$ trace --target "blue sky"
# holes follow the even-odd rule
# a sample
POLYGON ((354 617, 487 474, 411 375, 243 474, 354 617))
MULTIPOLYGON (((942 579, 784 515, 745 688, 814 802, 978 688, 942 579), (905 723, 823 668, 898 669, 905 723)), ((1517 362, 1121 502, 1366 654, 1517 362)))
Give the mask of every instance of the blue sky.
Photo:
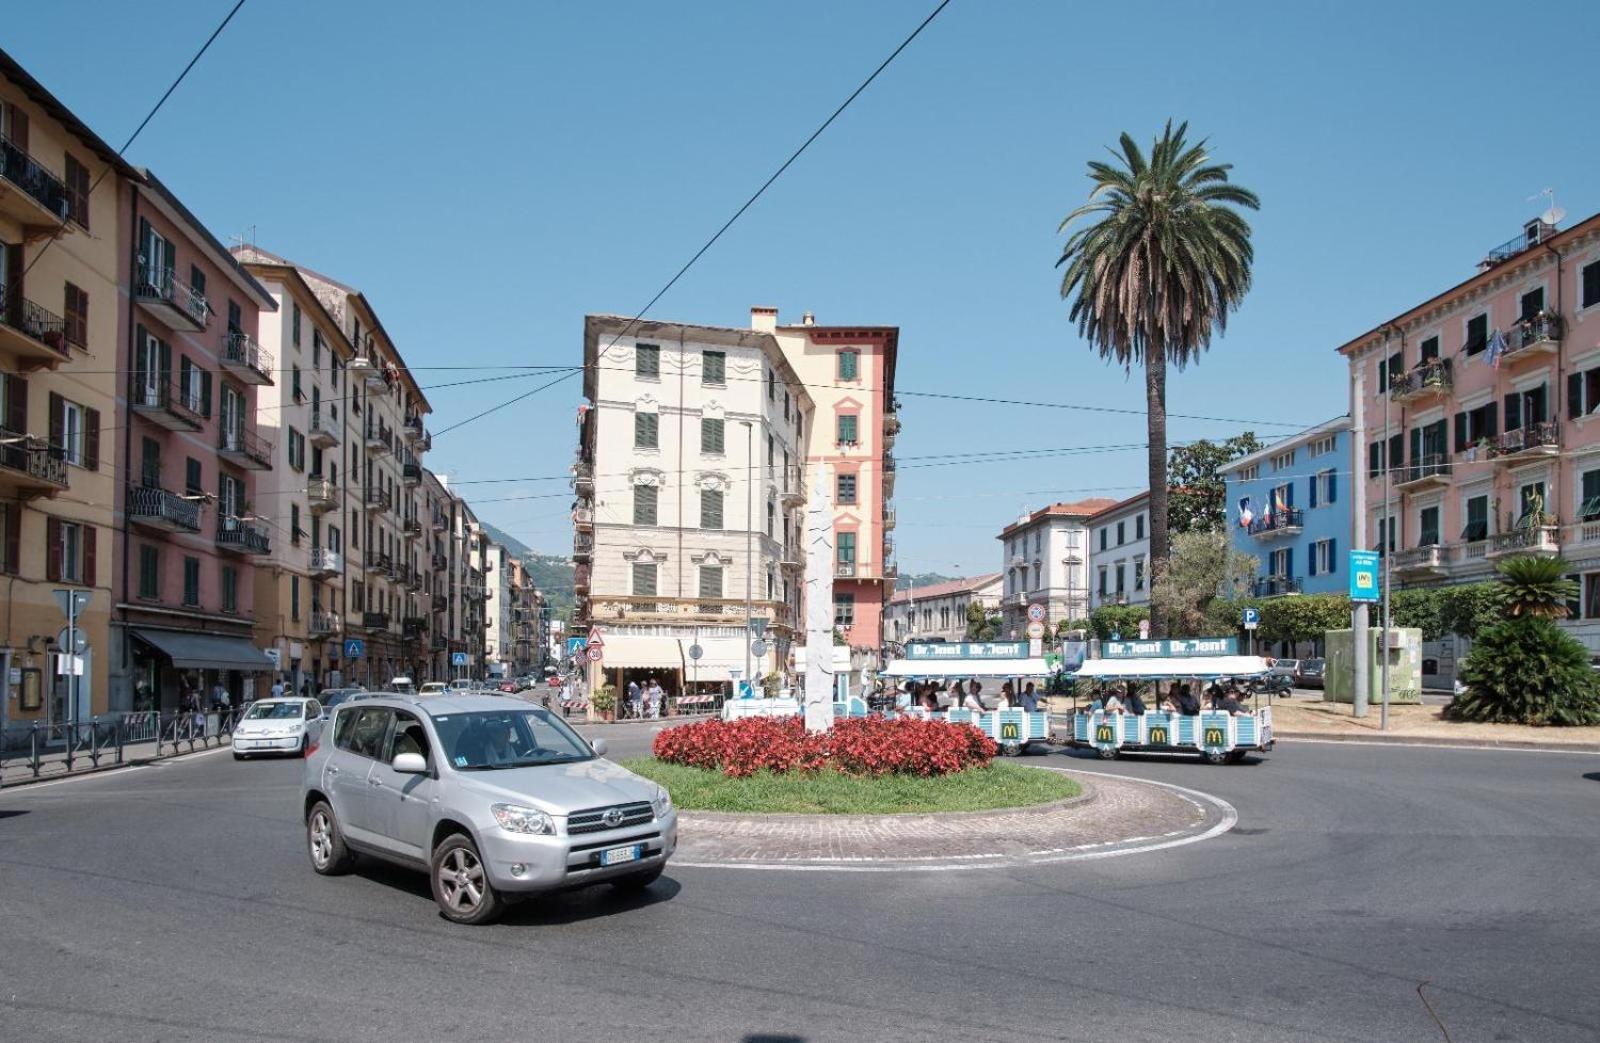
MULTIPOLYGON (((1600 136, 1591 131, 1596 82, 1568 45, 1600 34, 1600 4, 1553 2, 1520 14, 1500 3, 1283 5, 1082 4, 955 1, 654 311, 659 318, 742 325, 757 302, 829 322, 901 326, 900 389, 1140 408, 1143 387, 1102 363, 1076 338, 1058 294, 1059 219, 1085 198, 1084 164, 1126 129, 1147 141, 1169 116, 1187 120, 1258 194, 1256 287, 1208 357, 1171 382, 1171 412, 1310 424, 1344 412, 1347 397, 1336 345, 1471 273, 1473 263, 1545 206, 1527 197, 1552 186, 1571 223, 1600 209, 1600 136)), ((933 6, 932 0, 664 4, 251 0, 128 154, 154 169, 221 238, 241 234, 364 288, 425 385, 497 374, 425 367, 578 364, 585 312, 633 312, 933 6)), ((1143 480, 1142 450, 968 466, 918 466, 917 457, 991 449, 1070 448, 1143 442, 1143 417, 906 398, 897 493, 901 571, 990 571, 1001 560, 994 534, 1023 510, 1055 499, 1130 494, 1143 480)), ((230 5, 224 0, 57 1, 9 21, 4 46, 106 139, 120 144, 230 5)), ((576 380, 436 440, 430 465, 463 481, 563 474, 572 460, 576 380)), ((564 493, 561 482, 463 486, 485 518, 541 550, 570 547, 566 498, 487 500, 564 493)), ((432 392, 439 429, 537 382, 510 379, 432 392)), ((1173 420, 1173 439, 1229 435, 1241 425, 1173 420)))

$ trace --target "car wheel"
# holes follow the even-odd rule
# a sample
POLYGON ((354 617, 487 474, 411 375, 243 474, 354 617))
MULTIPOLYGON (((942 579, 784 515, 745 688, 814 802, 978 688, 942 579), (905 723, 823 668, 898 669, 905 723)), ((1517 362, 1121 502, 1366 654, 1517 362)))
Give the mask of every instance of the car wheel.
POLYGON ((430 876, 433 896, 443 915, 452 922, 475 925, 489 923, 503 912, 503 903, 491 885, 472 838, 462 834, 455 834, 446 838, 435 848, 431 861, 430 876))
POLYGON ((1201 755, 1205 763, 1212 765, 1220 765, 1226 763, 1227 753, 1223 752, 1209 751, 1204 751, 1201 755))
POLYGON ((322 875, 339 875, 349 871, 355 860, 354 854, 349 850, 344 841, 331 806, 325 801, 318 801, 307 816, 307 832, 308 850, 314 871, 322 875))
POLYGON ((234 760, 239 761, 246 759, 246 755, 235 750, 232 754, 234 760))
POLYGON ((1119 754, 1118 749, 1114 748, 1097 748, 1096 752, 1099 758, 1105 760, 1113 760, 1118 758, 1119 754))
POLYGON ((644 890, 654 883, 661 875, 664 867, 659 866, 650 870, 614 879, 610 882, 616 890, 624 892, 635 892, 644 890))

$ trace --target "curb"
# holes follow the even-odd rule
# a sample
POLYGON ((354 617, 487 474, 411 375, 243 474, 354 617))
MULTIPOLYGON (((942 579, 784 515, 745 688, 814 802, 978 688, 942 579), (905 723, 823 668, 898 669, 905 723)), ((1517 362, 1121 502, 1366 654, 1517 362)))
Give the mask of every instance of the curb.
POLYGON ((1355 734, 1282 731, 1275 728, 1272 735, 1275 740, 1391 745, 1434 746, 1446 748, 1528 750, 1551 752, 1600 753, 1600 743, 1552 743, 1533 740, 1484 738, 1480 739, 1407 735, 1389 733, 1355 734))
POLYGON ((158 756, 147 756, 126 759, 120 763, 114 763, 35 777, 26 777, 19 781, 6 781, 0 785, 0 793, 22 789, 39 784, 87 777, 135 767, 140 767, 182 759, 191 756, 226 749, 225 745, 219 745, 158 756))
MULTIPOLYGON (((960 820, 970 820, 998 814, 1014 815, 1018 814, 1043 815, 1091 803, 1098 798, 1098 788, 1086 780, 1073 778, 1083 789, 1077 796, 1042 804, 995 808, 971 811, 886 813, 878 814, 739 813, 707 811, 679 810, 679 821, 731 822, 738 821, 753 821, 803 824, 812 823, 864 823, 960 820)), ((1058 769, 1041 766, 1025 766, 1054 771, 1058 769)))

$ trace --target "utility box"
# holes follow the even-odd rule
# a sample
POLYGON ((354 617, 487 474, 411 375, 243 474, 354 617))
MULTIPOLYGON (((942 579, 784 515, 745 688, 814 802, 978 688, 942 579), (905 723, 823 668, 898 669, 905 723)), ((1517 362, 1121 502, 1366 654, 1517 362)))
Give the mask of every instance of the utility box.
MULTIPOLYGON (((1366 653, 1369 666, 1369 702, 1376 705, 1382 701, 1382 668, 1385 654, 1388 660, 1390 704, 1421 704, 1422 641, 1420 628, 1394 628, 1388 631, 1387 640, 1379 641, 1383 634, 1378 628, 1368 628, 1366 653)), ((1353 704, 1355 652, 1353 630, 1344 629, 1326 631, 1326 663, 1324 683, 1324 701, 1353 704)))

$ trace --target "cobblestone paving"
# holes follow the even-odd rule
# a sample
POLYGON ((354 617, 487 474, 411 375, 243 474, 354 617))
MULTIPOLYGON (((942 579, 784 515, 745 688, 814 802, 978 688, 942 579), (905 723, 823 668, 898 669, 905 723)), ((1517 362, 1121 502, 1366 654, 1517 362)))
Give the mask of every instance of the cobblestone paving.
POLYGON ((1085 795, 1070 801, 1026 809, 941 815, 744 815, 680 812, 680 836, 676 859, 684 863, 757 864, 825 864, 1009 863, 1169 839, 1201 831, 1220 820, 1220 810, 1174 790, 1133 780, 1067 771, 1085 787, 1085 795))

